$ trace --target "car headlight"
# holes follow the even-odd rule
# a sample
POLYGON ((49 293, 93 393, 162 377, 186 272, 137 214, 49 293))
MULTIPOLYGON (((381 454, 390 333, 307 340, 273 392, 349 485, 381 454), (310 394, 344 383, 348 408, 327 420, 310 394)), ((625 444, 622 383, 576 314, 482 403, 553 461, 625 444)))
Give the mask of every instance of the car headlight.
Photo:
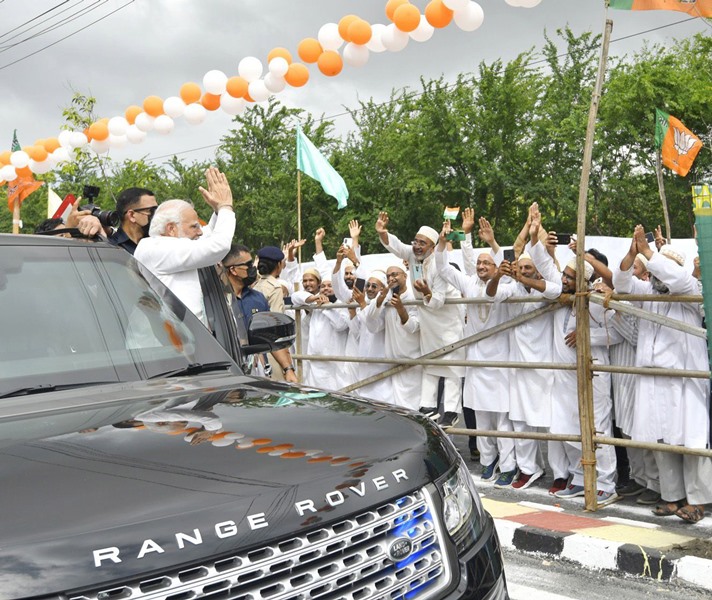
POLYGON ((440 487, 443 500, 443 522, 450 536, 458 543, 468 537, 477 539, 482 531, 484 511, 470 474, 462 461, 455 472, 447 477, 440 487))

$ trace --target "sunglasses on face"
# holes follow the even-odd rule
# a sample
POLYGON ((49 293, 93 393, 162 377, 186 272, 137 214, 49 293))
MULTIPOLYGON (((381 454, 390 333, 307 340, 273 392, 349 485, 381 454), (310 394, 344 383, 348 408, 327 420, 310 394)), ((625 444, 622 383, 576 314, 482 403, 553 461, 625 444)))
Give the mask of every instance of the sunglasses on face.
POLYGON ((143 214, 145 214, 152 217, 155 213, 158 207, 159 206, 151 206, 153 207, 148 207, 133 209, 132 208, 133 212, 137 212, 143 214))
POLYGON ((229 265, 223 265, 226 269, 233 268, 247 267, 248 268, 252 265, 252 261, 248 261, 248 262, 237 263, 229 265))

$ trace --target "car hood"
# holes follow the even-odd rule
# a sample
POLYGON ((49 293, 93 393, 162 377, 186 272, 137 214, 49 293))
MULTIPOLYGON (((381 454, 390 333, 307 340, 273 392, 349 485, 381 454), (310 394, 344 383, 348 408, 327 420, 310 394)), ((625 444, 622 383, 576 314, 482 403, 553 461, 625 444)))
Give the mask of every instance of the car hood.
POLYGON ((257 379, 224 375, 211 377, 174 379, 161 382, 82 389, 28 397, 22 414, 0 416, 0 477, 3 483, 0 528, 0 599, 71 591, 120 582, 256 546, 290 535, 299 534, 398 497, 444 474, 457 457, 439 429, 413 413, 322 391, 302 389, 257 379))

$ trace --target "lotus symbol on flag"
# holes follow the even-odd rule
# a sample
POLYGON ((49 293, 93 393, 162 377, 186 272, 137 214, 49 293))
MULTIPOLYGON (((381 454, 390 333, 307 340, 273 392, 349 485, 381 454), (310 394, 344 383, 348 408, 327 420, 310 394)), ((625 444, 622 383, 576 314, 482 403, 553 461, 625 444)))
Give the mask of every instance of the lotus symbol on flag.
POLYGON ((679 155, 685 155, 692 149, 696 142, 697 138, 687 133, 676 128, 674 128, 674 146, 679 155))

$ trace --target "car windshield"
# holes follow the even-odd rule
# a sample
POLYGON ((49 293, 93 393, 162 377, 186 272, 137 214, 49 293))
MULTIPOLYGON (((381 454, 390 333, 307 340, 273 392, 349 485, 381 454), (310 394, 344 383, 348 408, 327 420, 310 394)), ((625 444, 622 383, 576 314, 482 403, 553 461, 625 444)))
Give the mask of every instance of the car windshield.
POLYGON ((201 367, 238 368, 199 320, 166 289, 123 250, 80 243, 68 243, 64 245, 30 245, 4 246, 0 258, 0 396, 20 392, 92 383, 136 381, 179 372, 189 367, 194 372, 201 367))

